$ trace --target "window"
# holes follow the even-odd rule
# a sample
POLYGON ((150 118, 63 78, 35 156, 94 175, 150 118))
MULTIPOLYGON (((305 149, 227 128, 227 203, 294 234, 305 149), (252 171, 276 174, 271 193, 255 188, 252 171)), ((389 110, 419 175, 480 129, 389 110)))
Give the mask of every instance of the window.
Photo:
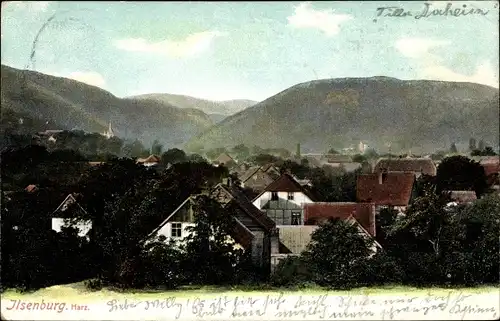
POLYGON ((288 192, 287 197, 288 200, 294 200, 294 193, 292 192, 288 192))
POLYGON ((271 192, 271 200, 278 200, 278 193, 276 192, 271 192))
POLYGON ((182 235, 182 223, 171 223, 171 236, 174 237, 181 237, 182 235))
POLYGON ((291 224, 294 225, 301 225, 301 213, 299 212, 292 212, 291 215, 291 224))

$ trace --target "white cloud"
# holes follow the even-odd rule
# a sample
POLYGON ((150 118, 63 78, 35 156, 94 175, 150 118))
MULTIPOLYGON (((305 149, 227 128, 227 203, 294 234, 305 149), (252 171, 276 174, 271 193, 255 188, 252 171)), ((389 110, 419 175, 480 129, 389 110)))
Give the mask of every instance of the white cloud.
POLYGON ((498 76, 493 67, 489 61, 483 61, 476 66, 476 70, 473 74, 469 75, 459 73, 444 65, 440 56, 432 53, 431 50, 437 47, 450 45, 450 41, 422 38, 404 38, 397 40, 394 47, 404 56, 413 60, 418 66, 418 76, 424 79, 448 81, 461 82, 469 82, 482 84, 498 88, 499 84, 498 76))
POLYGON ((4 4, 5 6, 18 9, 25 10, 31 12, 33 12, 46 11, 52 2, 53 1, 9 1, 4 4))
POLYGON ((499 82, 498 75, 495 74, 495 70, 489 61, 485 61, 477 65, 475 72, 471 75, 467 75, 455 72, 449 68, 441 65, 437 65, 425 67, 422 72, 423 78, 430 79, 447 81, 464 82, 468 82, 482 84, 497 88, 499 88, 499 82))
POLYGON ((96 86, 101 88, 105 88, 106 82, 103 76, 97 72, 91 71, 86 71, 84 72, 80 71, 76 71, 72 72, 64 71, 60 72, 46 69, 39 69, 36 71, 46 74, 51 75, 57 77, 61 77, 75 80, 89 85, 96 86))
POLYGON ((142 38, 133 38, 117 40, 113 43, 116 47, 122 50, 136 52, 142 52, 162 54, 172 57, 190 57, 204 52, 209 49, 215 38, 227 35, 226 34, 218 31, 206 31, 203 32, 192 34, 188 36, 183 40, 177 41, 166 40, 158 42, 150 42, 142 38))
POLYGON ((396 41, 395 48, 401 53, 405 56, 411 58, 422 58, 426 56, 430 55, 430 50, 435 47, 448 45, 451 42, 446 41, 422 38, 403 38, 396 41))
POLYGON ((104 88, 106 83, 106 82, 102 75, 96 72, 91 71, 89 72, 80 72, 76 71, 68 74, 67 78, 70 78, 90 85, 99 87, 104 88))
POLYGON ((336 14, 334 9, 326 10, 316 10, 311 7, 311 2, 304 2, 295 8, 294 14, 287 18, 290 26, 297 28, 311 28, 318 29, 325 33, 326 36, 333 36, 339 33, 340 29, 340 24, 354 18, 350 15, 346 14, 336 14))

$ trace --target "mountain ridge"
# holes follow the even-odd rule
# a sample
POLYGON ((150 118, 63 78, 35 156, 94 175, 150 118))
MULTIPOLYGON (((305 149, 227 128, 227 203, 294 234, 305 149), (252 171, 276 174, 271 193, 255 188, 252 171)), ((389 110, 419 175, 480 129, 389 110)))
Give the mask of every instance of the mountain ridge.
POLYGON ((187 149, 209 148, 239 144, 254 145, 270 147, 284 147, 294 150, 297 143, 320 150, 334 146, 340 147, 362 141, 371 141, 371 146, 380 149, 390 141, 397 149, 419 148, 426 149, 441 148, 450 142, 468 140, 469 137, 483 137, 495 145, 499 138, 491 133, 498 131, 498 89, 489 86, 471 83, 450 82, 431 80, 401 80, 396 78, 381 76, 367 77, 323 79, 300 83, 286 89, 267 99, 225 119, 220 123, 193 137, 186 145, 187 149), (436 145, 434 136, 444 138, 436 145), (468 127, 466 119, 471 119, 474 124, 468 127), (314 133, 319 136, 314 137, 309 134, 314 133), (222 137, 232 137, 230 141, 222 137), (397 130, 388 130, 395 126, 397 130), (463 130, 455 128, 463 126, 463 130), (231 128, 238 128, 237 132, 231 128))

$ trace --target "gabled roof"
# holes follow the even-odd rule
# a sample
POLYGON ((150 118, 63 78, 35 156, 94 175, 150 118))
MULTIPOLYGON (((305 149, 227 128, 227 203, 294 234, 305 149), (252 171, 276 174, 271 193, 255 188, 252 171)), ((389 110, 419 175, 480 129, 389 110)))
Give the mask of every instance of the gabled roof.
POLYGON ((249 179, 259 171, 262 168, 258 166, 254 166, 250 168, 243 173, 240 180, 241 180, 242 184, 243 183, 249 179))
POLYGON ((411 172, 389 172, 385 173, 376 173, 359 175, 357 179, 357 202, 368 203, 374 202, 377 205, 402 206, 407 206, 410 200, 415 180, 415 173, 411 172))
POLYGON ((67 196, 56 209, 53 213, 53 218, 54 216, 54 214, 58 212, 63 212, 67 209, 66 208, 74 204, 82 211, 86 214, 87 212, 77 201, 74 195, 72 194, 68 194, 67 196))
POLYGON ((374 203, 335 202, 317 202, 317 203, 304 204, 304 218, 305 224, 310 224, 317 223, 332 218, 348 219, 351 216, 355 218, 368 233, 372 236, 376 236, 375 221, 375 214, 374 203))
POLYGON ((315 197, 290 174, 284 173, 270 184, 257 196, 251 201, 253 202, 266 192, 301 192, 314 202, 315 197))
POLYGON ((248 215, 256 222, 260 225, 267 231, 275 228, 276 226, 275 222, 271 219, 263 212, 256 207, 252 203, 244 194, 238 187, 233 185, 229 186, 220 183, 213 189, 221 188, 228 192, 233 198, 236 204, 248 215))
POLYGON ((434 163, 431 159, 425 158, 380 158, 374 168, 374 173, 385 171, 394 172, 407 172, 422 173, 428 175, 435 176, 437 171, 436 167, 434 163))
MULTIPOLYGON (((232 217, 233 221, 232 231, 231 235, 235 241, 242 245, 245 248, 250 248, 252 240, 255 236, 244 224, 235 217, 232 217)), ((142 240, 143 242, 149 239, 157 233, 161 228, 167 224, 174 215, 188 203, 193 201, 197 195, 192 195, 185 200, 157 227, 142 240)), ((255 208, 251 203, 251 205, 255 208)))
POLYGON ((230 162, 235 162, 235 161, 231 156, 226 153, 222 153, 213 161, 220 164, 226 164, 230 162))
POLYGON ((159 156, 155 155, 151 155, 146 158, 138 158, 137 161, 139 163, 158 163, 162 160, 161 159, 159 156))
POLYGON ((445 191, 449 193, 450 193, 450 197, 452 201, 454 201, 458 203, 468 203, 477 200, 477 197, 475 191, 459 190, 454 190, 452 191, 445 191))

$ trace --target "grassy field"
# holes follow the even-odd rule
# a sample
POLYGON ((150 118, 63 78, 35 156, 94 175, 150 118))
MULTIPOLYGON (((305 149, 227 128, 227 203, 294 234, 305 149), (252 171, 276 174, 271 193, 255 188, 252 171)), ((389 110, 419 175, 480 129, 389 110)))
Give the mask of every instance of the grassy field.
POLYGON ((262 295, 282 292, 292 294, 298 294, 298 293, 314 295, 323 294, 340 295, 344 294, 355 295, 387 295, 396 296, 410 293, 413 295, 424 295, 430 293, 437 295, 453 291, 461 290, 467 293, 481 294, 482 293, 499 293, 500 287, 489 286, 470 288, 418 288, 399 286, 389 287, 381 287, 359 288, 348 291, 331 291, 318 287, 313 287, 302 289, 254 289, 246 287, 236 287, 232 288, 212 287, 184 288, 180 290, 171 291, 151 290, 134 290, 122 291, 108 288, 97 291, 91 291, 86 289, 82 282, 70 284, 53 286, 33 292, 21 293, 15 290, 7 290, 2 295, 2 299, 36 299, 40 298, 49 299, 63 299, 66 301, 78 300, 80 302, 84 301, 89 302, 106 300, 111 298, 116 299, 125 298, 141 300, 154 298, 155 299, 166 297, 189 297, 193 296, 208 297, 220 296, 221 294, 229 296, 244 295, 262 295))

